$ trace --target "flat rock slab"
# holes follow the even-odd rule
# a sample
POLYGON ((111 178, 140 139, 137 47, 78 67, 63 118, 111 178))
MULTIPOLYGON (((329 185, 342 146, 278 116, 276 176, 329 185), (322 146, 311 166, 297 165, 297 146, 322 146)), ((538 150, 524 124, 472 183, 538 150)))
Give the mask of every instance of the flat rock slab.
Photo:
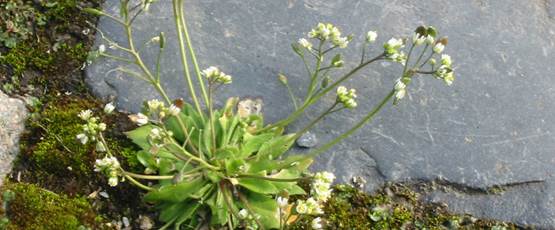
POLYGON ((26 118, 28 113, 24 102, 18 99, 10 98, 1 91, 0 92, 0 187, 2 186, 5 176, 11 172, 13 160, 14 160, 19 152, 19 139, 22 132, 24 131, 26 118))
MULTIPOLYGON (((357 35, 346 52, 347 66, 356 64, 365 31, 378 30, 380 44, 393 36, 410 35, 414 28, 422 24, 434 25, 451 40, 445 52, 452 56, 456 64, 457 80, 451 88, 429 78, 418 79, 410 86, 408 98, 395 107, 389 106, 367 127, 319 158, 313 169, 333 170, 341 181, 348 181, 353 176, 364 176, 369 183, 366 188, 371 191, 386 181, 441 180, 468 189, 442 194, 432 194, 429 200, 446 202, 453 210, 547 228, 555 228, 555 191, 553 174, 555 170, 555 75, 555 2, 551 0, 466 1, 452 0, 393 1, 385 0, 232 0, 228 1, 206 0, 190 0, 186 9, 190 32, 202 67, 216 65, 234 77, 234 84, 221 90, 220 103, 228 96, 263 96, 268 121, 275 121, 293 111, 286 92, 277 79, 278 72, 287 75, 295 93, 303 93, 308 82, 303 67, 290 48, 291 43, 304 36, 317 22, 331 22, 342 28, 345 34, 353 33, 357 35), (487 190, 494 186, 507 187, 503 194, 467 193, 468 190, 487 190)), ((359 90, 359 107, 353 112, 342 112, 328 118, 313 131, 320 144, 336 136, 351 125, 387 94, 401 70, 399 66, 381 63, 365 70, 347 84, 359 90)), ((149 40, 161 31, 168 33, 168 51, 162 61, 164 82, 173 98, 187 95, 181 73, 180 60, 174 30, 171 1, 161 1, 152 6, 150 12, 136 21, 135 32, 138 44, 149 40)), ((105 58, 89 67, 87 81, 96 94, 103 97, 115 96, 119 107, 132 112, 138 111, 142 101, 156 97, 156 93, 145 84, 112 70, 122 64, 105 58)), ((102 17, 98 27, 115 40, 123 42, 124 36, 120 26, 102 17)), ((117 14, 119 0, 107 0, 104 6, 107 11, 117 14)), ((142 52, 151 62, 157 53, 156 46, 148 47, 142 52)), ((305 120, 291 127, 291 131, 297 130, 305 120)), ((371 52, 381 53, 381 46, 377 45, 371 52)), ((311 112, 323 110, 323 105, 311 112)))

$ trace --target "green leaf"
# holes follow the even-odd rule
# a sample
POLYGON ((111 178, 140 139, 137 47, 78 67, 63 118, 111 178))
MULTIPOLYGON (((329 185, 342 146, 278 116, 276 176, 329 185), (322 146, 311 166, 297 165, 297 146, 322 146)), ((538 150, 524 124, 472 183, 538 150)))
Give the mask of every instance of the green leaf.
POLYGON ((247 198, 250 207, 255 214, 260 215, 260 221, 264 228, 265 229, 277 229, 280 227, 279 220, 279 211, 276 200, 270 196, 254 193, 248 193, 246 198, 247 198))
POLYGON ((149 136, 151 129, 155 127, 152 125, 144 125, 133 130, 125 133, 128 138, 132 140, 132 142, 139 146, 140 147, 144 150, 149 151, 151 146, 148 141, 148 134, 149 136))
POLYGON ((219 191, 214 193, 214 194, 207 202, 211 209, 212 218, 211 219, 211 225, 222 225, 226 223, 227 222, 228 210, 226 206, 223 194, 221 191, 219 191))
POLYGON ((226 146, 226 147, 216 150, 215 155, 215 159, 219 160, 222 159, 226 159, 233 158, 237 157, 239 153, 239 149, 237 147, 231 146, 226 146))
POLYGON ((274 184, 267 180, 254 178, 239 178, 238 181, 239 181, 239 185, 247 189, 257 193, 266 194, 275 194, 279 192, 280 191, 274 184))
POLYGON ((280 156, 290 149, 295 140, 292 138, 295 134, 287 134, 289 135, 280 136, 276 138, 274 138, 267 142, 262 145, 258 153, 257 154, 257 158, 260 159, 274 159, 280 156))
POLYGON ((188 202, 180 202, 176 203, 165 203, 164 205, 160 206, 161 210, 159 217, 161 221, 166 223, 176 219, 181 213, 183 209, 187 208, 188 204, 188 202))
POLYGON ((145 151, 141 151, 137 152, 137 158, 140 163, 144 166, 153 168, 156 164, 154 157, 152 154, 145 151))
POLYGON ((87 13, 92 14, 96 16, 100 16, 105 15, 103 14, 105 13, 100 10, 93 8, 84 8, 83 10, 87 13))
POLYGON ((186 207, 181 210, 180 215, 176 220, 175 224, 175 228, 177 229, 180 229, 180 225, 184 223, 184 222, 193 218, 197 210, 201 205, 199 202, 195 201, 191 202, 186 206, 186 207))
POLYGON ((162 188, 156 191, 151 191, 144 197, 145 201, 150 202, 166 201, 173 202, 180 202, 190 197, 190 195, 194 193, 198 190, 202 188, 207 182, 201 178, 198 178, 191 181, 183 181, 177 184, 173 185, 169 185, 162 188))
POLYGON ((262 145, 271 140, 275 135, 272 133, 267 133, 259 135, 253 136, 248 133, 244 135, 243 143, 244 143, 242 147, 241 148, 241 158, 245 158, 249 156, 253 153, 259 151, 262 145))

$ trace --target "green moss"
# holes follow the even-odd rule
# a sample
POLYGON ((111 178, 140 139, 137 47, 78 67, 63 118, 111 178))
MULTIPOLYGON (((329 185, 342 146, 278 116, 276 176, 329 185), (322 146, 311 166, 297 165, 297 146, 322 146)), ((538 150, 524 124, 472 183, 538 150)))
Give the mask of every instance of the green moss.
POLYGON ((9 202, 6 212, 9 222, 7 229, 24 229, 28 230, 37 229, 78 229, 82 226, 91 227, 96 227, 98 218, 85 198, 80 197, 76 198, 69 198, 41 188, 33 184, 19 183, 8 183, 3 187, 3 191, 10 190, 14 192, 15 196, 13 200, 9 202))
MULTIPOLYGON (((409 187, 401 184, 395 184, 391 185, 387 185, 381 190, 371 195, 363 192, 349 185, 341 185, 335 186, 333 195, 323 207, 325 213, 322 217, 325 221, 328 229, 428 229, 433 230, 456 229, 490 229, 495 226, 501 226, 507 229, 518 229, 515 225, 497 221, 487 220, 478 220, 468 215, 457 215, 449 213, 444 207, 436 204, 431 204, 420 201, 417 193, 409 187)), ((290 229, 310 229, 311 223, 314 217, 305 217, 296 222, 290 229)))
POLYGON ((87 100, 70 99, 67 101, 61 101, 61 104, 49 104, 40 115, 40 119, 32 124, 35 129, 40 130, 43 135, 33 148, 29 155, 29 159, 38 170, 43 174, 66 176, 69 174, 78 178, 80 177, 89 178, 92 171, 92 162, 95 158, 91 145, 81 145, 75 138, 78 134, 82 132, 82 122, 77 116, 80 111, 91 108, 98 107, 98 102, 87 100))
MULTIPOLYGON (((94 161, 101 156, 95 150, 94 144, 82 145, 75 137, 82 132, 83 121, 78 117, 80 111, 88 109, 97 110, 96 115, 101 115, 101 103, 94 99, 85 99, 68 96, 64 96, 53 103, 49 103, 38 115, 38 118, 30 123, 30 127, 33 131, 21 145, 23 157, 30 167, 26 168, 33 174, 31 181, 53 189, 58 186, 63 188, 73 183, 73 187, 85 186, 96 179, 98 175, 94 172, 94 161)), ((108 125, 107 140, 112 151, 124 162, 125 166, 137 170, 142 169, 136 158, 136 150, 133 144, 120 134, 115 126, 117 115, 102 118, 108 125)))

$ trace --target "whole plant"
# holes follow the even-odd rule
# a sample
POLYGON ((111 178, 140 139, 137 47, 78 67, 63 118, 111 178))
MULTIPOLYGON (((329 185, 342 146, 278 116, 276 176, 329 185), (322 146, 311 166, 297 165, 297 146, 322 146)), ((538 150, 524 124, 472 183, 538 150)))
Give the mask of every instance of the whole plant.
MULTIPOLYGON (((134 1, 120 0, 120 15, 112 15, 97 9, 85 9, 90 13, 104 16, 121 25, 127 37, 127 44, 118 44, 99 31, 104 43, 90 57, 107 57, 136 65, 139 71, 121 67, 116 70, 148 83, 157 90, 162 100, 153 99, 145 102, 142 112, 128 116, 139 127, 126 133, 129 138, 143 150, 137 152, 137 158, 145 168, 144 172, 131 172, 124 169, 117 158, 118 154, 108 148, 104 137, 105 125, 92 110, 83 111, 80 115, 84 122, 83 133, 76 136, 82 143, 95 142, 97 151, 105 153, 104 157, 97 160, 95 170, 106 175, 110 186, 117 186, 120 182, 128 181, 147 191, 144 200, 155 205, 159 212, 159 219, 165 224, 162 228, 186 229, 207 226, 212 228, 283 229, 307 215, 318 216, 311 222, 314 229, 325 228, 322 206, 332 194, 330 187, 335 177, 331 172, 310 173, 308 169, 314 158, 349 136, 369 122, 388 102, 399 103, 406 96, 411 82, 415 77, 429 75, 450 85, 454 80, 451 57, 443 53, 448 39, 440 36, 433 26, 419 26, 410 38, 392 38, 383 44, 380 52, 369 58, 369 48, 377 43, 378 33, 370 30, 366 35, 358 65, 341 75, 339 70, 345 67, 343 51, 353 39, 352 35, 344 36, 338 27, 328 23, 319 23, 302 38, 292 45, 292 49, 305 65, 308 82, 305 94, 300 97, 294 94, 285 75, 279 75, 278 80, 287 88, 295 110, 288 116, 272 124, 265 124, 257 104, 230 97, 222 108, 214 108, 214 96, 219 88, 231 84, 234 78, 213 65, 202 69, 196 57, 187 28, 183 0, 172 0, 181 63, 184 68, 183 75, 189 95, 182 95, 187 99, 169 97, 161 83, 165 77, 161 73, 160 59, 165 51, 166 37, 162 32, 148 41, 158 44, 158 57, 152 69, 143 60, 140 51, 132 36, 133 22, 155 2, 151 0, 134 1), (391 88, 385 97, 349 129, 334 139, 305 154, 288 153, 295 141, 312 128, 325 117, 340 111, 355 109, 358 105, 356 90, 341 85, 368 66, 379 61, 398 63, 404 67, 397 80, 392 80, 391 88), (293 133, 286 133, 285 128, 305 114, 307 109, 326 97, 335 97, 326 110, 319 114, 303 128, 293 133), (294 195, 301 195, 307 199, 298 199, 294 202, 288 202, 294 195), (309 184, 308 192, 299 185, 302 181, 309 184), (123 55, 111 53, 111 49, 122 51, 123 55)), ((109 114, 115 110, 114 104, 108 103, 101 112, 109 114)))

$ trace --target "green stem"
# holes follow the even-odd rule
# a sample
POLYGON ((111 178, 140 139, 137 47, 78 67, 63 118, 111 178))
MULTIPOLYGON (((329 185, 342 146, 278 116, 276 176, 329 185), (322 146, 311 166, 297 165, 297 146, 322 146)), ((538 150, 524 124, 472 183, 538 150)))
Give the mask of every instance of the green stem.
POLYGON ((339 142, 351 135, 356 131, 362 127, 368 122, 372 120, 372 119, 383 107, 393 96, 395 94, 395 90, 391 90, 389 94, 365 116, 365 117, 349 130, 333 140, 327 143, 323 146, 311 152, 306 155, 308 157, 314 157, 326 151, 339 142))
POLYGON ((266 180, 270 181, 283 182, 295 182, 300 180, 309 179, 312 177, 305 177, 295 178, 285 179, 268 177, 256 175, 244 174, 240 174, 242 175, 238 175, 237 178, 250 178, 266 180))
POLYGON ((188 30, 186 23, 185 12, 184 14, 183 4, 184 0, 179 0, 182 2, 180 7, 181 13, 181 21, 186 41, 187 46, 195 69, 201 90, 202 93, 205 101, 207 102, 209 98, 205 88, 205 84, 197 61, 195 52, 189 35, 188 30))
POLYGON ((191 159, 212 170, 216 171, 220 170, 220 168, 212 165, 203 160, 202 159, 191 154, 184 149, 178 144, 174 141, 171 143, 178 148, 182 153, 191 159))
POLYGON ((292 138, 292 139, 296 139, 303 135, 306 132, 313 127, 316 123, 322 119, 327 115, 337 106, 338 102, 335 102, 331 107, 321 114, 302 129, 295 134, 292 138))
POLYGON ((175 176, 163 175, 149 175, 137 174, 125 171, 123 171, 123 174, 134 178, 150 180, 162 180, 173 179, 174 177, 175 176))
POLYGON ((182 18, 181 14, 182 12, 181 6, 182 0, 173 0, 173 4, 174 16, 178 38, 180 50, 181 59, 184 70, 184 77, 187 83, 190 95, 197 110, 203 121, 204 121, 204 114, 202 110, 195 91, 193 82, 192 81, 189 70, 189 66, 188 62, 187 57, 183 32, 184 29, 181 22, 182 18))
POLYGON ((344 81, 348 79, 356 73, 368 65, 376 61, 383 59, 384 52, 376 57, 363 63, 352 70, 336 81, 331 85, 326 88, 310 100, 305 102, 301 107, 292 113, 286 118, 275 123, 267 126, 257 131, 262 132, 277 127, 282 127, 288 125, 302 115, 305 109, 306 109, 311 105, 315 103, 319 99, 325 95, 344 81))
POLYGON ((124 175, 125 179, 126 178, 134 184, 140 188, 143 189, 147 191, 151 191, 155 190, 154 188, 147 186, 139 182, 132 177, 127 175, 124 175))

